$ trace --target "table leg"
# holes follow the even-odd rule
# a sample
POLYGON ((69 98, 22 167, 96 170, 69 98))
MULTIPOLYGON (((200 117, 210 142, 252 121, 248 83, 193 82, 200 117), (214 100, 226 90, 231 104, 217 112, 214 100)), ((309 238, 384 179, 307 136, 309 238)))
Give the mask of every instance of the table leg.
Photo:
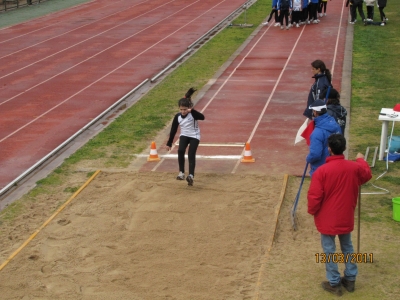
POLYGON ((379 155, 379 160, 383 160, 385 153, 387 141, 388 127, 388 125, 389 121, 382 121, 382 127, 380 144, 379 155))

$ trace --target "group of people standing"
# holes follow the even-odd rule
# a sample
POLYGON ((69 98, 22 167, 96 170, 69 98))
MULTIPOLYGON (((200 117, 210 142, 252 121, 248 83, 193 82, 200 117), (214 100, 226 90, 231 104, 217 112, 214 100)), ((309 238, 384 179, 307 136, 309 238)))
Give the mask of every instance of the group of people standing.
POLYGON ((370 24, 375 25, 385 26, 388 19, 385 14, 384 10, 387 5, 387 0, 347 0, 346 7, 350 6, 350 15, 351 17, 350 24, 355 24, 357 17, 357 10, 365 26, 370 24), (375 5, 378 7, 380 15, 380 22, 374 22, 374 9, 375 5), (367 16, 366 18, 363 9, 363 5, 364 1, 367 9, 367 16))
POLYGON ((274 16, 275 27, 280 26, 281 29, 285 29, 284 23, 287 30, 292 26, 299 27, 304 24, 317 24, 320 22, 319 17, 327 16, 326 15, 327 4, 328 0, 272 0, 272 9, 270 13, 267 21, 262 24, 267 26, 274 16))
MULTIPOLYGON (((344 136, 347 112, 345 108, 340 105, 340 95, 333 87, 331 81, 331 73, 326 67, 324 62, 320 60, 315 60, 311 64, 314 81, 310 89, 306 108, 303 115, 313 121, 315 127, 310 136, 309 153, 305 159, 311 166, 310 171, 311 181, 307 196, 308 200, 308 213, 314 216, 314 221, 317 229, 321 235, 321 243, 325 257, 333 257, 336 252, 335 238, 338 237, 343 257, 347 258, 354 254, 354 249, 351 238, 351 233, 354 228, 354 214, 357 203, 360 186, 371 179, 372 174, 368 164, 365 160, 363 154, 358 153, 355 161, 346 160, 343 154, 346 148, 346 140, 344 136)), ((345 267, 343 276, 341 277, 336 260, 325 259, 326 280, 321 283, 323 289, 338 296, 343 295, 342 286, 349 292, 355 292, 355 283, 358 272, 357 264, 350 259, 344 259, 345 267)))

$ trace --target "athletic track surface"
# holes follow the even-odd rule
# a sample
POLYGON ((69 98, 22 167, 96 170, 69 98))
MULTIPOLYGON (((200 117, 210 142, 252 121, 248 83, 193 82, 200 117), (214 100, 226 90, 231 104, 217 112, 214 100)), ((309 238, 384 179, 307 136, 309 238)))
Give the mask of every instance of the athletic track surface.
POLYGON ((132 89, 146 79, 155 75, 183 53, 188 46, 242 5, 245 0, 149 0, 113 1, 97 0, 0 30, 0 166, 0 189, 5 186, 78 131, 132 89))
MULTIPOLYGON (((220 76, 209 81, 210 88, 202 98, 195 105, 196 109, 204 113, 206 121, 199 121, 201 132, 201 141, 197 154, 196 172, 229 173, 258 173, 278 175, 288 174, 303 175, 308 147, 304 140, 294 146, 295 139, 298 129, 306 119, 302 114, 306 106, 309 91, 313 82, 311 68, 311 62, 317 59, 322 59, 333 74, 333 86, 341 92, 348 18, 348 10, 345 6, 345 1, 328 1, 327 17, 321 17, 321 23, 282 30, 271 22, 268 26, 260 27, 252 39, 220 76), (243 155, 244 145, 246 141, 250 143, 252 156, 256 163, 241 163, 237 157, 243 155)), ((148 163, 141 169, 156 171, 178 171, 178 164, 176 158, 164 159, 165 150, 157 151, 163 159, 157 165, 153 162, 148 163)), ((341 103, 348 108, 349 96, 342 93, 341 103)), ((170 151, 176 155, 177 146, 170 151)), ((266 8, 266 15, 271 9, 266 8)), ((344 78, 349 82, 351 78, 344 78)))
MULTIPOLYGON (((146 78, 150 78, 183 53, 190 44, 243 4, 244 0, 184 0, 142 0, 109 2, 98 0, 24 23, 0 30, 0 73, 1 85, 0 106, 2 117, 0 121, 0 187, 4 186, 50 152, 146 78)), ((302 174, 308 149, 304 141, 295 146, 294 141, 298 129, 305 119, 302 115, 310 86, 313 82, 310 63, 316 59, 322 59, 333 74, 333 85, 340 90, 345 47, 348 11, 344 6, 344 1, 329 1, 328 16, 321 18, 320 24, 282 30, 272 24, 257 29, 255 35, 220 76, 210 80, 208 92, 196 103, 196 108, 205 114, 206 120, 200 124, 202 138, 196 172, 292 174, 302 174), (244 142, 250 142, 255 163, 241 163, 237 157, 242 155, 244 142), (220 159, 201 159, 213 155, 220 159)), ((158 163, 145 163, 142 171, 177 171, 177 160, 164 158, 158 163)), ((160 156, 166 153, 162 146, 158 148, 160 156)), ((170 152, 176 155, 176 147, 170 152)))

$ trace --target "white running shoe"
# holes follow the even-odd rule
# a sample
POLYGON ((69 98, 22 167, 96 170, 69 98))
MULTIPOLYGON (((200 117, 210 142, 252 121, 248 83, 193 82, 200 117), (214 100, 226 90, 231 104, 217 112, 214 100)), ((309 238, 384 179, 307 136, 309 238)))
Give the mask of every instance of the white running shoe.
POLYGON ((179 173, 176 179, 179 180, 184 180, 185 178, 185 177, 184 173, 180 172, 179 173))
POLYGON ((280 29, 283 30, 284 28, 284 26, 281 26, 280 29))
POLYGON ((290 27, 288 26, 286 26, 286 30, 289 30, 290 27))
POLYGON ((385 26, 385 23, 383 22, 379 25, 381 26, 385 26))
POLYGON ((188 181, 188 186, 193 186, 193 183, 194 179, 193 181, 194 178, 192 174, 189 174, 186 179, 187 183, 188 181))
POLYGON ((315 20, 311 23, 316 24, 320 23, 316 20, 315 20))
POLYGON ((275 23, 274 27, 276 27, 280 26, 280 23, 275 23))
POLYGON ((268 26, 268 22, 263 22, 262 25, 266 26, 267 24, 268 26))
POLYGON ((296 27, 299 28, 301 26, 298 24, 296 24, 296 27))

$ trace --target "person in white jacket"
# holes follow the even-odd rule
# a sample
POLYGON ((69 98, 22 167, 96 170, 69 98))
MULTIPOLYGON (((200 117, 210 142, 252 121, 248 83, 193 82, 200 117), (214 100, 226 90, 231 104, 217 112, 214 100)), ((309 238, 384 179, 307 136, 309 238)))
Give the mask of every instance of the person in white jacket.
POLYGON ((367 10, 367 21, 373 21, 374 13, 375 0, 364 0, 367 10))

